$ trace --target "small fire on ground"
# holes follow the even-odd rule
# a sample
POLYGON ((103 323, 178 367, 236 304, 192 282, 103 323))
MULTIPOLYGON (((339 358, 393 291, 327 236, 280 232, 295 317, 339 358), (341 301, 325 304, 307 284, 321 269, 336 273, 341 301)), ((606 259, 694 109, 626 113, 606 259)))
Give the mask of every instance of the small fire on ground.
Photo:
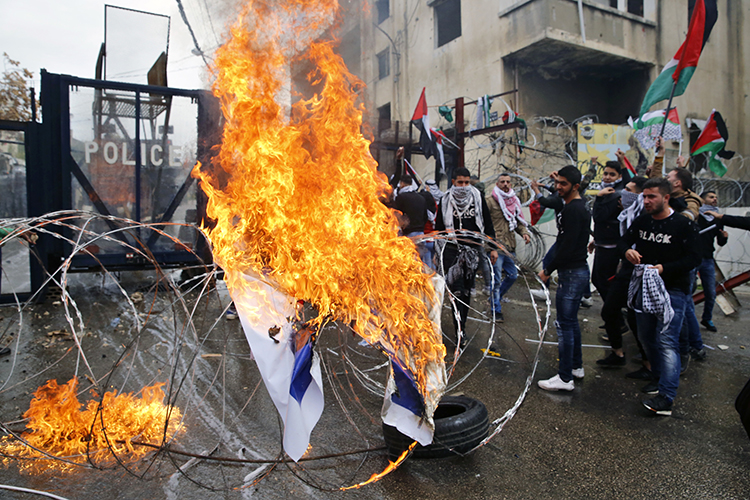
POLYGON ((165 396, 161 382, 142 389, 139 396, 129 393, 117 394, 116 390, 106 392, 100 402, 92 389, 92 399, 84 407, 77 397, 78 380, 74 378, 61 386, 54 380, 50 380, 35 392, 29 408, 23 415, 28 430, 22 433, 19 440, 11 436, 3 436, 0 440, 0 453, 4 454, 3 463, 7 466, 12 460, 23 470, 35 472, 50 468, 69 470, 80 464, 94 463, 99 466, 116 464, 115 456, 123 463, 132 463, 154 451, 154 447, 175 436, 177 432, 185 429, 180 425, 181 413, 178 408, 163 403, 165 396))

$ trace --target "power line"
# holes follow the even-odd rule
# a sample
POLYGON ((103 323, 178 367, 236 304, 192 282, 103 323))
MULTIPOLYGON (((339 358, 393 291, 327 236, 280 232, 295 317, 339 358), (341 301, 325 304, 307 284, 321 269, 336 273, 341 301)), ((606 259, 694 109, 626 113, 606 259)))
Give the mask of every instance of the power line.
POLYGON ((197 39, 193 30, 188 20, 181 0, 176 0, 180 14, 190 33, 197 51, 202 58, 206 66, 206 67, 210 69, 210 65, 205 55, 201 49, 197 39))

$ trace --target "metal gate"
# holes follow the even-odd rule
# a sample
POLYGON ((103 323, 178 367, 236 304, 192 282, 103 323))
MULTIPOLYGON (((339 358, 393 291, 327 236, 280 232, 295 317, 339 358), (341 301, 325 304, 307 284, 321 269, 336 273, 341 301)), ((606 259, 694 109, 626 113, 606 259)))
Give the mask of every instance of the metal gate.
MULTIPOLYGON (((116 241, 100 240, 73 256, 71 263, 73 272, 105 267, 110 270, 133 270, 153 267, 155 263, 162 267, 173 267, 210 262, 211 256, 206 242, 199 233, 189 228, 166 223, 200 223, 204 221, 206 200, 190 172, 197 161, 207 162, 218 131, 219 112, 215 98, 203 90, 189 90, 84 79, 42 71, 43 124, 41 137, 47 152, 41 160, 41 174, 29 189, 45 193, 30 208, 35 216, 60 210, 82 210, 148 224, 165 224, 159 229, 180 240, 180 244, 155 232, 137 227, 112 233, 113 238, 148 253, 152 259, 145 259, 116 241)), ((71 253, 72 245, 47 238, 41 248, 51 269, 71 253)), ((123 227, 116 219, 102 218, 88 224, 87 229, 99 234, 123 227)))

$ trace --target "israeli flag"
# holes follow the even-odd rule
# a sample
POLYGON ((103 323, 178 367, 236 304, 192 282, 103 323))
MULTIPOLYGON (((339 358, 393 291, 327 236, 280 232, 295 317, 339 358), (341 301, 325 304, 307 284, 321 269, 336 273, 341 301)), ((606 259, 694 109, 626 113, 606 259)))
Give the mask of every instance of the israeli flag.
MULTIPOLYGON (((413 372, 396 353, 389 353, 391 360, 391 370, 387 381, 384 400, 381 412, 381 416, 385 424, 395 427, 403 434, 415 440, 424 446, 431 444, 434 436, 434 421, 432 417, 437 406, 445 391, 447 378, 444 364, 432 362, 425 367, 426 398, 422 395, 417 386, 413 372)), ((436 332, 440 332, 441 313, 445 288, 445 280, 437 274, 433 278, 433 284, 436 294, 429 316, 435 326, 436 332)))
POLYGON ((314 352, 311 338, 303 336, 293 328, 296 300, 273 286, 270 282, 255 275, 242 274, 238 286, 229 281, 230 293, 233 299, 246 337, 267 389, 284 422, 284 450, 296 463, 308 449, 310 435, 325 408, 319 356, 314 352))

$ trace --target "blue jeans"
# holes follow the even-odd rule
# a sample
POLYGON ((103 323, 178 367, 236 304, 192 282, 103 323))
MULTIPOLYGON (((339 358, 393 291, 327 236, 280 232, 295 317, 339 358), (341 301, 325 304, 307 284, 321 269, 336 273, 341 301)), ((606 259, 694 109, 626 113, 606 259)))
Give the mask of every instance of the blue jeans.
POLYGON ((679 338, 688 302, 692 302, 692 297, 679 290, 669 290, 670 301, 674 312, 674 316, 666 329, 662 332, 664 326, 660 317, 652 314, 636 313, 638 336, 646 352, 651 365, 651 371, 658 380, 659 393, 673 402, 679 383, 679 376, 681 367, 679 351, 679 338))
POLYGON ((494 285, 491 296, 491 303, 494 310, 497 313, 501 312, 502 306, 501 300, 504 295, 510 288, 517 279, 518 274, 513 257, 515 257, 515 253, 511 252, 509 256, 502 251, 498 251, 498 258, 493 266, 494 278, 494 285), (505 273, 505 279, 501 278, 503 273, 505 273))
POLYGON ((687 303, 682 327, 680 333, 680 354, 687 355, 691 349, 701 350, 703 346, 702 338, 698 321, 695 312, 695 306, 692 297, 692 292, 695 288, 697 268, 690 272, 690 286, 691 294, 687 295, 690 299, 687 303))
POLYGON ((582 367, 581 331, 577 315, 581 300, 589 284, 590 276, 588 266, 578 268, 558 270, 558 287, 556 293, 556 310, 557 318, 555 322, 558 338, 559 364, 558 375, 563 381, 568 382, 572 380, 572 370, 582 367))
POLYGON ((702 317, 702 321, 712 321, 712 315, 715 304, 716 296, 716 286, 715 263, 714 258, 702 259, 702 261, 698 268, 704 292, 705 299, 702 317))
MULTIPOLYGON (((420 258, 423 263, 430 268, 434 267, 433 266, 431 256, 428 248, 426 242, 420 242, 416 244, 417 250, 420 258)), ((419 231, 415 231, 410 233, 405 236, 411 238, 419 236, 424 235, 424 232, 419 231)))

